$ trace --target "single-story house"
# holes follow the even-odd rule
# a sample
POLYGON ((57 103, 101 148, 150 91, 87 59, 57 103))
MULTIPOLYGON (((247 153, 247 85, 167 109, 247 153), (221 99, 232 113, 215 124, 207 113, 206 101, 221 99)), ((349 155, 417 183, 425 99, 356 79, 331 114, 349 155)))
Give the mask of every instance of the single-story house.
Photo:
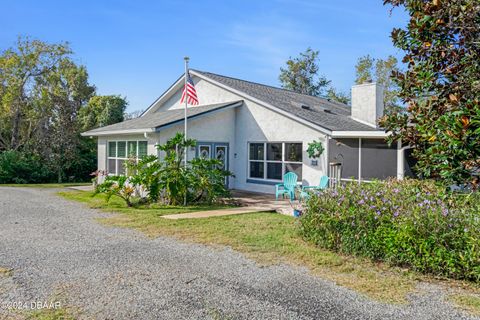
MULTIPOLYGON (((188 107, 188 137, 197 139, 197 146, 187 151, 189 159, 200 155, 220 159, 235 176, 228 179, 228 186, 233 189, 272 193, 275 184, 280 182, 286 172, 294 171, 303 185, 318 185, 321 175, 331 175, 331 162, 342 163, 341 178, 366 180, 393 177, 401 178, 409 171, 401 144, 389 146, 385 142, 386 132, 377 126, 377 119, 383 115, 383 88, 375 83, 366 83, 352 87, 352 102, 350 106, 318 97, 306 95, 279 88, 202 71, 190 70, 200 104, 188 107), (321 141, 325 152, 317 159, 309 159, 306 149, 313 140, 321 141)), ((184 131, 184 105, 180 103, 184 82, 184 75, 176 81, 138 118, 88 131, 82 135, 98 138, 98 170, 106 170, 110 174, 124 174, 123 164, 129 155, 140 157, 147 154, 163 156, 156 148, 156 144, 163 144, 176 133, 184 131)))

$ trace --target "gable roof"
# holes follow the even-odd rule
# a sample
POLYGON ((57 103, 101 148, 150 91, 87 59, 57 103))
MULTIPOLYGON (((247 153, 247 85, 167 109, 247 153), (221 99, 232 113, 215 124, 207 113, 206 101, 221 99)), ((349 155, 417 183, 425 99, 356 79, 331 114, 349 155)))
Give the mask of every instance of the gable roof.
POLYGON ((331 131, 360 131, 385 132, 351 118, 351 108, 344 104, 330 101, 324 98, 297 93, 293 91, 239 79, 202 71, 191 69, 192 74, 196 74, 203 78, 209 79, 247 95, 295 116, 313 124, 322 127, 331 131))
MULTIPOLYGON (((182 108, 152 113, 148 115, 99 128, 98 128, 82 133, 82 136, 93 136, 128 133, 137 133, 154 132, 159 130, 162 128, 184 121, 184 109, 182 108)), ((190 119, 196 118, 213 112, 223 110, 227 108, 232 108, 240 106, 243 104, 243 100, 201 106, 197 106, 187 109, 187 118, 190 119)))

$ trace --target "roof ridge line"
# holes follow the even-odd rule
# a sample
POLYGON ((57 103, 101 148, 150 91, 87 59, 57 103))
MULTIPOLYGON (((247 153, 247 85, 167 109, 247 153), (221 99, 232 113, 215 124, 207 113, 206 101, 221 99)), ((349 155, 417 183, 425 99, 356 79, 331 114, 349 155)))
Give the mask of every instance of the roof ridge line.
POLYGON ((349 106, 340 102, 338 102, 332 101, 327 98, 319 96, 316 96, 300 93, 293 90, 274 86, 261 83, 229 76, 222 75, 220 74, 207 71, 204 71, 196 69, 190 69, 190 70, 204 74, 211 74, 213 75, 231 79, 234 80, 241 81, 270 88, 284 91, 298 95, 305 96, 311 98, 317 98, 323 100, 328 103, 337 104, 338 104, 338 107, 344 107, 348 108, 349 106))

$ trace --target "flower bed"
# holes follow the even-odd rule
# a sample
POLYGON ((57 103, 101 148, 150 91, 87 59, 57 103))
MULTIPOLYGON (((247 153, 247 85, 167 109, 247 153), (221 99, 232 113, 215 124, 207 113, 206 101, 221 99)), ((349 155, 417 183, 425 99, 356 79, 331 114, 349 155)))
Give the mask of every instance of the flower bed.
POLYGON ((365 183, 360 185, 353 183, 339 187, 337 190, 325 190, 309 198, 305 214, 301 217, 301 234, 308 240, 324 248, 344 253, 364 256, 379 261, 384 261, 393 265, 410 267, 420 272, 480 282, 480 194, 452 194, 431 182, 412 180, 397 181, 390 180, 383 182, 365 183))

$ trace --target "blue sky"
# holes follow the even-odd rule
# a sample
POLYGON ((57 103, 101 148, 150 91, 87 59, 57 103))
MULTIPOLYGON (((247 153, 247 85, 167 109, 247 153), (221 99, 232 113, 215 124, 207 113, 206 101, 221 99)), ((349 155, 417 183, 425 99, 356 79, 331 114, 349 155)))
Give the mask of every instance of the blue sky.
POLYGON ((367 54, 377 57, 385 57, 390 54, 401 56, 400 52, 391 44, 390 33, 393 27, 404 26, 407 18, 404 12, 396 8, 390 15, 390 8, 382 6, 382 0, 337 0, 207 1, 128 1, 124 0, 110 1, 49 1, 0 0, 3 13, 0 22, 0 51, 15 44, 18 35, 26 35, 50 42, 68 41, 75 53, 76 62, 86 65, 90 75, 90 81, 97 86, 98 94, 119 94, 126 97, 130 104, 128 111, 146 109, 183 71, 183 56, 190 55, 192 68, 277 86, 279 69, 290 56, 295 56, 309 47, 320 51, 320 70, 340 90, 349 91, 354 79, 354 66, 360 56, 367 54))

